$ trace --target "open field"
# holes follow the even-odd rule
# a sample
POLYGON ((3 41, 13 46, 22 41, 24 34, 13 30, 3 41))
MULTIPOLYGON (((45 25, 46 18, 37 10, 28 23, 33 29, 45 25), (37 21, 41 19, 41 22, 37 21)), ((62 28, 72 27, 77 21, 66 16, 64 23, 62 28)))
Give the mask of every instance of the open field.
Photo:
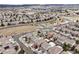
MULTIPOLYGON (((21 25, 12 26, 4 27, 0 27, 0 35, 8 35, 6 36, 10 35, 22 33, 27 32, 31 32, 35 30, 36 30, 36 29, 38 26, 39 25, 42 24, 39 22, 37 23, 32 23, 23 25, 19 26, 21 25), (37 24, 38 24, 38 25, 37 25, 37 24)), ((53 20, 44 21, 43 23, 48 23, 53 25, 55 23, 61 23, 63 21, 61 20, 62 21, 51 19, 53 20)))
POLYGON ((8 28, 0 30, 0 34, 3 35, 11 35, 16 33, 20 34, 18 33, 29 32, 34 31, 36 27, 35 26, 27 25, 29 26, 24 26, 16 27, 8 28))

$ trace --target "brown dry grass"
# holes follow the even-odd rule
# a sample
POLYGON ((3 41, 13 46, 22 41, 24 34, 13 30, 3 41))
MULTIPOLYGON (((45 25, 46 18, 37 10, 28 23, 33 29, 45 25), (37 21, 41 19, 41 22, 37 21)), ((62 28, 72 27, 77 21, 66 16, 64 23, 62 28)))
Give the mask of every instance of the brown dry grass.
POLYGON ((35 30, 37 28, 35 26, 27 25, 29 26, 24 26, 16 27, 8 28, 0 30, 0 34, 3 35, 11 35, 15 33, 19 34, 20 33, 27 32, 31 32, 35 30))

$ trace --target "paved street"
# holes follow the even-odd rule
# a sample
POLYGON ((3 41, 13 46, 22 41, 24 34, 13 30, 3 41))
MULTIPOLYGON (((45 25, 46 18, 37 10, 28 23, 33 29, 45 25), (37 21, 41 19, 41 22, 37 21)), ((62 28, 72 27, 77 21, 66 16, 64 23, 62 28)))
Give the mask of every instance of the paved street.
POLYGON ((19 38, 20 36, 26 34, 24 33, 22 34, 16 35, 13 37, 16 42, 19 43, 20 47, 28 54, 33 54, 33 51, 29 48, 25 46, 22 42, 20 42, 19 38))

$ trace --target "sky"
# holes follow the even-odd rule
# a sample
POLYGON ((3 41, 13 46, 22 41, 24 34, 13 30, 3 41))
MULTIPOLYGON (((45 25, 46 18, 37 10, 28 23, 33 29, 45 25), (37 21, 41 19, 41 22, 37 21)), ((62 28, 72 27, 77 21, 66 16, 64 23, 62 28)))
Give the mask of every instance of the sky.
POLYGON ((15 5, 20 4, 18 5, 25 4, 79 4, 79 0, 0 0, 0 4, 13 4, 15 5))

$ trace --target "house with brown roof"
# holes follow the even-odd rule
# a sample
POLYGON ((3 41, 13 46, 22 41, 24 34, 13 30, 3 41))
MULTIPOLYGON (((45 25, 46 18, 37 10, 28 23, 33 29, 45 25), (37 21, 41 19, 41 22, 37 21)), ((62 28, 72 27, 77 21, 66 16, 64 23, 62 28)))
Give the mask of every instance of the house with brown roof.
POLYGON ((41 49, 45 51, 46 51, 50 48, 52 47, 49 43, 45 42, 41 44, 41 49))
POLYGON ((55 46, 48 49, 48 51, 49 54, 58 54, 62 52, 63 50, 64 49, 60 46, 55 46))

